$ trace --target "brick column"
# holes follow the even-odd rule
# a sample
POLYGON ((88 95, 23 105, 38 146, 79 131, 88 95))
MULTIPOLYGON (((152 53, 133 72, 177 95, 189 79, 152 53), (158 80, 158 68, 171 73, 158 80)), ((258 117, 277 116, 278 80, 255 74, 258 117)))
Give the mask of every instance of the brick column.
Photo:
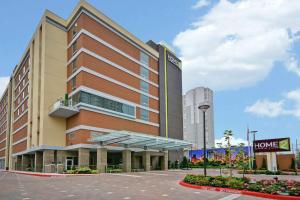
POLYGON ((98 148, 97 151, 97 168, 98 172, 103 173, 107 172, 106 171, 107 163, 107 149, 105 148, 98 148))
POLYGON ((168 170, 168 151, 164 151, 163 153, 165 154, 160 158, 162 158, 161 161, 161 170, 168 170))
POLYGON ((27 171, 25 170, 29 167, 30 163, 29 155, 24 155, 26 154, 22 155, 22 162, 21 167, 22 165, 22 171, 27 171))
POLYGON ((78 167, 89 167, 89 160, 90 154, 90 150, 85 148, 82 148, 78 149, 78 167))
POLYGON ((126 149, 122 151, 122 164, 123 172, 131 172, 131 151, 127 149, 126 149))
POLYGON ((57 171, 58 173, 62 173, 63 172, 65 168, 65 164, 68 153, 67 151, 58 150, 57 153, 57 171))
POLYGON ((46 173, 48 173, 52 172, 52 169, 50 167, 46 167, 46 165, 49 165, 53 163, 54 161, 54 150, 44 150, 43 153, 43 169, 45 170, 42 170, 46 173))
POLYGON ((150 156, 150 152, 148 151, 144 151, 143 154, 143 162, 144 170, 146 171, 150 171, 151 163, 150 164, 151 161, 150 156))
POLYGON ((35 151, 35 167, 34 171, 37 172, 42 172, 43 170, 43 152, 41 152, 37 151, 36 153, 35 151))

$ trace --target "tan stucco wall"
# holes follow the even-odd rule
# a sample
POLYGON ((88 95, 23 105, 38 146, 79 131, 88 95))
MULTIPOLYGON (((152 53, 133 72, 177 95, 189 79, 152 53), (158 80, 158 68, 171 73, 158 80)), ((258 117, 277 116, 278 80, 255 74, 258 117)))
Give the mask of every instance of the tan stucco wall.
POLYGON ((65 140, 66 120, 62 118, 55 118, 48 115, 51 107, 59 98, 63 98, 67 91, 66 91, 67 69, 66 71, 67 59, 67 33, 51 24, 45 22, 44 37, 45 42, 44 49, 44 62, 42 66, 41 87, 41 141, 41 145, 65 146, 66 142, 65 140))

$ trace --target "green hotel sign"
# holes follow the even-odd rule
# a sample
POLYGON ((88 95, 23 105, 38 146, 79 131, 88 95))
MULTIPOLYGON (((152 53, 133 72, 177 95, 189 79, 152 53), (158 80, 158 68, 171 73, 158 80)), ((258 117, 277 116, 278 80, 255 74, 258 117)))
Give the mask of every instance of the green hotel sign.
POLYGON ((275 139, 259 140, 255 140, 253 144, 254 153, 255 152, 276 152, 289 151, 291 150, 290 145, 290 138, 277 138, 275 139))

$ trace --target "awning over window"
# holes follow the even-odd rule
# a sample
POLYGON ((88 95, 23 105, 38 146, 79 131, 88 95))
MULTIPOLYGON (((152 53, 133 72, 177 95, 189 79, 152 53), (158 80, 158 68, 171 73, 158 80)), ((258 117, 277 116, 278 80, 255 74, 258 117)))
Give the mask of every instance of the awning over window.
POLYGON ((95 132, 91 133, 91 137, 90 141, 93 142, 100 143, 100 145, 108 145, 117 144, 121 146, 123 146, 127 148, 140 148, 144 149, 163 150, 176 150, 181 149, 188 148, 192 146, 192 143, 183 140, 166 138, 165 137, 146 135, 146 134, 130 132, 126 131, 118 131, 114 132, 106 133, 101 133, 95 132))

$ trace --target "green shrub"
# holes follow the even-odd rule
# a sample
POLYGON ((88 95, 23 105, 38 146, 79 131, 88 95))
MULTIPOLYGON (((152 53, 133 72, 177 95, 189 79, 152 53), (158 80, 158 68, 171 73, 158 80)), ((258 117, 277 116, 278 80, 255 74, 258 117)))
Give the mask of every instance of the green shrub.
POLYGON ((88 167, 82 167, 78 169, 77 172, 79 174, 91 174, 91 169, 88 167))
POLYGON ((267 186, 264 191, 265 192, 271 194, 278 194, 278 190, 279 192, 281 188, 281 186, 277 184, 273 184, 268 186, 267 186))
POLYGON ((262 189, 262 185, 254 183, 250 183, 252 184, 249 184, 248 189, 250 191, 260 192, 262 189))
POLYGON ((185 169, 189 167, 189 162, 186 156, 184 156, 183 159, 180 164, 180 168, 181 168, 185 169))
POLYGON ((211 177, 211 181, 210 185, 212 186, 219 187, 227 187, 226 182, 227 182, 229 178, 221 176, 217 176, 215 177, 211 177))
POLYGON ((91 170, 91 174, 98 174, 98 170, 91 170))
POLYGON ((66 173, 69 174, 76 174, 78 172, 75 170, 67 170, 66 173))
POLYGON ((268 175, 281 175, 282 174, 281 171, 275 171, 275 172, 267 170, 265 174, 268 175))
POLYGON ((236 189, 244 189, 244 184, 245 184, 244 180, 236 178, 231 178, 231 180, 230 178, 226 184, 229 188, 236 189))
POLYGON ((198 176, 189 174, 187 175, 186 175, 183 181, 187 183, 194 184, 196 184, 196 180, 198 176))
POLYGON ((200 176, 196 178, 196 184, 202 186, 208 186, 212 183, 209 182, 211 181, 210 177, 209 177, 200 176))
POLYGON ((300 186, 298 187, 293 187, 288 190, 289 195, 294 196, 300 196, 300 186))

